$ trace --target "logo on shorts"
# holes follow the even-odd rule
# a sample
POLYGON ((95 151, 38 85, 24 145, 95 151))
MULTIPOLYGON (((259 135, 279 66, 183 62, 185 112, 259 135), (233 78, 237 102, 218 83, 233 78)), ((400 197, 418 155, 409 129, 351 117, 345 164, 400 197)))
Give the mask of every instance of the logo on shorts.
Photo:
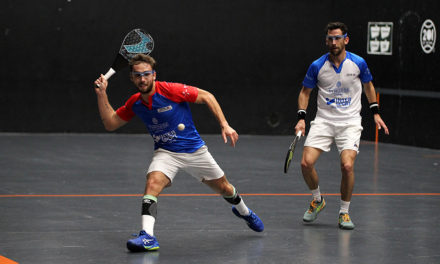
POLYGON ((154 124, 158 124, 158 120, 157 119, 153 117, 152 120, 153 125, 154 124))

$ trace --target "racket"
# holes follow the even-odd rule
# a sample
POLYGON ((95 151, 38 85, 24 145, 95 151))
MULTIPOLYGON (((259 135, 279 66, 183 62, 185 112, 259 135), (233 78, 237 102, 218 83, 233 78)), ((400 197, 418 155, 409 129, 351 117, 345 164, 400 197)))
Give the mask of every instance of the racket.
POLYGON ((284 173, 287 173, 288 170, 293 157, 294 152, 296 144, 300 140, 301 136, 301 131, 299 131, 296 135, 291 144, 290 145, 289 149, 288 149, 284 165, 284 173))
POLYGON ((122 70, 135 55, 139 54, 143 54, 148 55, 153 51, 154 47, 154 41, 152 37, 143 29, 138 28, 132 30, 126 35, 110 69, 108 71, 104 76, 107 80, 118 71, 122 70))

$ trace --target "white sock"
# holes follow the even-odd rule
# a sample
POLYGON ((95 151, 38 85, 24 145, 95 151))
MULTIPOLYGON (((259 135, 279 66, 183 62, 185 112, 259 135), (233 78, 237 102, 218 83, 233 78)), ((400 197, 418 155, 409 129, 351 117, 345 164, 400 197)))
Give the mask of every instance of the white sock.
POLYGON ((339 213, 341 214, 342 213, 347 213, 347 215, 349 211, 350 201, 346 202, 348 201, 345 201, 341 200, 340 205, 340 209, 339 213))
POLYGON ((142 229, 147 233, 152 236, 154 236, 154 229, 155 219, 153 216, 149 215, 142 215, 142 229))
POLYGON ((245 204, 242 198, 240 202, 241 203, 238 203, 235 207, 239 213, 243 216, 247 216, 251 213, 250 212, 248 208, 245 204))
POLYGON ((311 190, 313 197, 314 200, 318 202, 321 202, 321 195, 319 186, 318 185, 317 189, 311 190))

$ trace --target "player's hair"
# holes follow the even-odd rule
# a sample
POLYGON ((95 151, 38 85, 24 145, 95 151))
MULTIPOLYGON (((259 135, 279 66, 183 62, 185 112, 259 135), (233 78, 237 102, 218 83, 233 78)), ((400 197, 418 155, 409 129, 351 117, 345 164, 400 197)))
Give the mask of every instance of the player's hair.
POLYGON ((325 28, 325 34, 327 34, 329 30, 340 29, 342 32, 342 34, 346 34, 348 32, 348 28, 344 23, 340 22, 331 22, 327 24, 325 28))
POLYGON ((131 59, 129 63, 130 71, 132 71, 133 66, 141 63, 145 63, 149 64, 152 68, 154 71, 155 69, 156 62, 154 58, 148 55, 142 54, 137 54, 131 59))

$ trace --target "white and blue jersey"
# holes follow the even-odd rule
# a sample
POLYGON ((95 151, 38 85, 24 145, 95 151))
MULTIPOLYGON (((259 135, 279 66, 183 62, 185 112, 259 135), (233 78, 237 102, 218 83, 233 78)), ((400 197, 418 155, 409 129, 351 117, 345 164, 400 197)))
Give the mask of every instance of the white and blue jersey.
POLYGON ((130 121, 136 114, 143 121, 154 140, 154 149, 160 148, 174 152, 183 153, 193 153, 205 144, 195 127, 188 102, 195 102, 198 95, 198 91, 196 87, 175 83, 161 82, 155 81, 155 93, 149 97, 148 102, 144 101, 140 93, 137 93, 130 97, 124 105, 117 109, 118 116, 125 121, 130 121), (180 124, 185 124, 185 129, 181 131, 176 128, 180 124))
POLYGON ((360 111, 361 107, 362 83, 367 83, 372 80, 372 76, 368 67, 364 59, 356 54, 347 51, 345 58, 338 68, 330 61, 328 53, 313 62, 309 68, 303 82, 303 87, 312 88, 318 87, 317 110, 316 119, 322 119, 334 122, 340 122, 361 121, 360 111))

